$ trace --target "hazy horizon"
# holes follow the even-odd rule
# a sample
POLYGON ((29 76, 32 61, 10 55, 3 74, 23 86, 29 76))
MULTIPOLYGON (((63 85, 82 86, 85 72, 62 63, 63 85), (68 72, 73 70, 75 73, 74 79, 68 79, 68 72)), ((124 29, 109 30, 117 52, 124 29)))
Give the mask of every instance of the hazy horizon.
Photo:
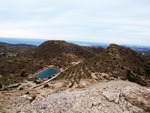
POLYGON ((0 23, 0 37, 6 37, 22 39, 30 39, 53 40, 58 40, 81 41, 88 42, 107 43, 124 44, 133 45, 146 46, 150 46, 150 4, 150 0, 107 0, 103 1, 101 0, 95 0, 91 1, 89 0, 76 0, 72 1, 68 0, 54 0, 56 1, 48 0, 23 0, 19 1, 13 0, 6 1, 1 1, 0 8, 0 16, 1 14, 0 23))
MULTIPOLYGON (((0 42, 8 43, 13 44, 29 44, 38 46, 46 41, 52 41, 54 40, 44 39, 33 39, 29 38, 31 39, 23 38, 12 38, 4 37, 0 37, 0 42)), ((97 47, 95 46, 99 47, 103 46, 106 47, 110 45, 111 44, 116 44, 118 45, 132 47, 132 46, 141 47, 147 47, 149 48, 150 46, 141 45, 131 44, 124 44, 110 43, 93 42, 91 40, 90 42, 86 41, 79 41, 73 40, 75 41, 71 40, 73 41, 69 40, 63 40, 62 41, 66 41, 67 42, 76 44, 82 46, 88 46, 95 47, 93 46, 97 47)), ((61 41, 61 40, 59 40, 55 40, 57 41, 61 41)))

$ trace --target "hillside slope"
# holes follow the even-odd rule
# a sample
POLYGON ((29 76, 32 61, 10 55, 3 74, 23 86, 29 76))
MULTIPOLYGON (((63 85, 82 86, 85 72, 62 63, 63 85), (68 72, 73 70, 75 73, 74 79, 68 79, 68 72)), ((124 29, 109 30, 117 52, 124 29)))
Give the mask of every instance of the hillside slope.
POLYGON ((72 79, 78 81, 83 78, 93 78, 97 80, 108 79, 106 80, 119 79, 125 80, 127 79, 134 82, 138 83, 142 85, 146 85, 149 86, 150 84, 150 66, 144 58, 139 54, 132 50, 131 49, 120 46, 113 44, 112 43, 109 47, 100 54, 77 65, 71 68, 59 76, 57 79, 63 79, 61 78, 68 79, 72 79))
POLYGON ((104 50, 103 48, 94 48, 82 47, 74 44, 68 43, 64 41, 47 41, 43 43, 42 44, 31 51, 29 51, 20 55, 16 57, 4 59, 0 64, 0 75, 18 74, 18 75, 23 71, 24 71, 29 74, 33 74, 34 73, 40 69, 44 68, 42 67, 46 67, 49 65, 53 65, 59 67, 64 67, 70 65, 71 65, 72 62, 82 61, 88 58, 90 58, 94 56, 104 50))
POLYGON ((71 62, 71 61, 77 59, 75 60, 90 58, 94 56, 102 51, 103 51, 103 48, 91 48, 79 46, 71 43, 68 43, 64 41, 47 41, 43 43, 39 46, 39 47, 35 49, 32 55, 35 58, 45 60, 53 59, 53 63, 54 61, 58 62, 57 61, 60 63, 63 62, 65 64, 71 62), (60 61, 62 62, 59 62, 60 61))

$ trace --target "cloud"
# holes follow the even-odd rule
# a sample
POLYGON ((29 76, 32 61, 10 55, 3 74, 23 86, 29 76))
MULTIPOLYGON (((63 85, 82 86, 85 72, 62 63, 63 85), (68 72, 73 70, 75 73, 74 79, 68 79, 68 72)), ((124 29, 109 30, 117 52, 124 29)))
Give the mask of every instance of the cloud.
POLYGON ((0 16, 1 14, 0 23, 0 37, 4 37, 27 38, 40 38, 53 39, 70 40, 99 42, 116 43, 121 44, 119 43, 134 44, 145 45, 149 45, 150 41, 149 36, 150 38, 150 32, 149 34, 150 28, 150 1, 148 0, 105 0, 54 0, 56 1, 48 0, 20 0, 22 1, 16 0, 9 0, 5 1, 1 1, 0 8, 0 16))

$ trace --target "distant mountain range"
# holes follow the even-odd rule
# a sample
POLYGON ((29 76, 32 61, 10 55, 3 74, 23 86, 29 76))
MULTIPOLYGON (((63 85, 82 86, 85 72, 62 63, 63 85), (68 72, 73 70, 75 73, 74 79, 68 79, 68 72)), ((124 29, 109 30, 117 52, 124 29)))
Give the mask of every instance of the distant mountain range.
POLYGON ((13 53, 18 54, 23 53, 36 47, 37 46, 25 44, 11 44, 3 42, 0 42, 0 53, 2 54, 3 53, 8 54, 12 54, 13 53))
MULTIPOLYGON (((44 42, 48 40, 46 39, 34 39, 18 38, 4 38, 0 37, 0 42, 3 42, 15 44, 21 44, 19 43, 24 44, 34 45, 38 46, 44 42)), ((106 43, 94 42, 78 41, 72 41, 66 40, 66 42, 72 43, 77 45, 91 47, 98 47, 107 48, 110 44, 111 43, 106 43)), ((150 45, 148 46, 143 46, 145 45, 141 46, 135 45, 123 44, 119 44, 122 46, 130 48, 137 52, 146 51, 150 51, 150 45)))
POLYGON ((11 46, 15 46, 28 47, 36 47, 36 45, 26 44, 14 44, 2 42, 0 42, 0 45, 6 45, 11 46))

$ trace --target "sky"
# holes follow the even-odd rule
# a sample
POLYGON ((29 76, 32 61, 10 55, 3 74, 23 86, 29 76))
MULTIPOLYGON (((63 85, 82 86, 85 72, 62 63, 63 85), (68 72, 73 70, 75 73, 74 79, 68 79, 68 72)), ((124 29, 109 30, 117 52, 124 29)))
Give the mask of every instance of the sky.
POLYGON ((19 38, 39 39, 60 40, 83 41, 90 42, 111 43, 122 44, 126 44, 141 45, 150 46, 150 0, 4 0, 0 0, 0 37, 19 38))

